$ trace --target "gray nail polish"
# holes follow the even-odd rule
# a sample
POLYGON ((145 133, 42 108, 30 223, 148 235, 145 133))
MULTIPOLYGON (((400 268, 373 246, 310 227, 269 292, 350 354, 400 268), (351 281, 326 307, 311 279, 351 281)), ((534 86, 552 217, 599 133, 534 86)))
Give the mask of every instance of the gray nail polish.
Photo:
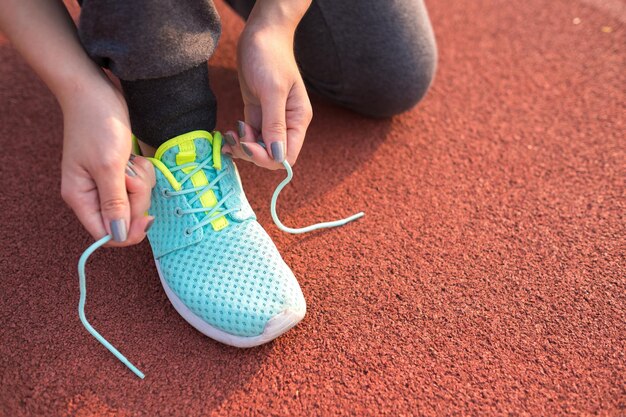
POLYGON ((241 138, 245 136, 245 124, 243 121, 239 121, 237 122, 238 134, 240 138, 241 138))
POLYGON ((112 236, 114 241, 119 242, 124 242, 127 238, 127 232, 126 225, 124 219, 118 219, 110 222, 110 227, 112 236))
POLYGON ((137 173, 129 166, 128 165, 125 169, 125 173, 130 177, 136 177, 137 175, 137 173))
POLYGON ((130 154, 129 161, 131 161, 131 164, 132 162, 136 157, 134 154, 130 154))
POLYGON ((241 147, 245 154, 249 157, 253 157, 253 154, 249 147, 244 143, 241 143, 241 147))
POLYGON ((154 222, 155 218, 152 218, 146 225, 144 232, 147 233, 152 226, 154 222))
POLYGON ((228 145, 232 146, 236 146, 236 142, 232 134, 228 133, 227 132, 224 136, 224 138, 228 145))
POLYGON ((281 163, 285 160, 284 153, 284 149, 285 147, 284 142, 275 142, 271 143, 271 149, 273 157, 273 159, 277 162, 281 163))

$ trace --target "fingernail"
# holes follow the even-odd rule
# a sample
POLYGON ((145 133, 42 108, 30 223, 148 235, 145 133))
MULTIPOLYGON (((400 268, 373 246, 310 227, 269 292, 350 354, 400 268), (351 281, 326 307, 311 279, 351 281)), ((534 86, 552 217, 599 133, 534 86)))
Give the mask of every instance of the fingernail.
POLYGON ((110 227, 112 236, 114 241, 119 242, 124 242, 127 238, 127 232, 126 225, 124 219, 118 219, 110 222, 110 227))
POLYGON ((224 138, 228 145, 232 146, 236 146, 236 142, 232 134, 228 133, 227 132, 224 136, 224 138))
POLYGON ((153 217, 146 225, 144 232, 147 233, 152 226, 154 222, 155 218, 153 217))
POLYGON ((271 148, 273 159, 277 162, 282 163, 284 159, 284 146, 285 148, 284 142, 275 142, 271 143, 271 148))
POLYGON ((249 157, 253 157, 253 153, 245 143, 241 143, 241 147, 245 154, 249 157))
POLYGON ((130 154, 129 161, 133 162, 132 161, 137 157, 133 154, 130 154))
MULTIPOLYGON (((127 163, 127 167, 125 169, 125 173, 130 177, 136 177, 137 175, 133 168, 131 168, 127 163)), ((130 160, 129 163, 130 165, 130 160)))
POLYGON ((241 138, 245 136, 245 124, 243 121, 239 121, 237 122, 238 134, 240 138, 241 138))

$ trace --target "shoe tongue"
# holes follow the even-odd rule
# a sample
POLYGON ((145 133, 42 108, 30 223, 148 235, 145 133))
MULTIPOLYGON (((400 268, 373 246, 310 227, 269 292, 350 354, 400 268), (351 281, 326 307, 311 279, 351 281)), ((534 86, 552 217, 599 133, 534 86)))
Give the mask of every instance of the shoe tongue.
POLYGON ((169 140, 160 146, 155 155, 155 158, 160 160, 170 169, 176 166, 192 162, 201 162, 207 158, 212 152, 212 148, 213 138, 209 132, 203 131, 194 131, 179 136, 169 140))

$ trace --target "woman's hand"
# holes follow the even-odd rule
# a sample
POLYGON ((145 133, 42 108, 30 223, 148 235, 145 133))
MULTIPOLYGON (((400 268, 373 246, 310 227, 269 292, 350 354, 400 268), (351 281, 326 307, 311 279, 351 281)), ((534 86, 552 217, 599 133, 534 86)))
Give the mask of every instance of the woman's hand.
POLYGON ((110 245, 123 246, 139 242, 145 235, 144 231, 150 224, 152 218, 143 216, 149 207, 151 188, 156 183, 152 164, 144 158, 135 158, 125 175, 131 148, 131 136, 127 106, 121 94, 87 55, 79 42, 74 24, 62 2, 52 1, 3 0, 0 4, 0 26, 3 32, 55 95, 62 108, 64 117, 64 146, 62 168, 62 196, 74 211, 89 233, 96 239, 112 233, 116 241, 110 245))
POLYGON ((312 109, 305 86, 297 66, 293 50, 293 44, 295 28, 311 1, 283 0, 258 0, 252 12, 238 43, 238 72, 243 101, 246 126, 239 125, 238 133, 227 132, 236 139, 223 149, 240 158, 250 160, 260 166, 271 169, 282 168, 281 162, 285 159, 292 165, 295 163, 304 141, 306 131, 312 118, 312 109), (267 149, 256 143, 260 135, 267 149), (237 138, 242 144, 237 144, 237 138))
POLYGON ((123 96, 103 75, 101 80, 92 80, 88 87, 78 84, 60 100, 64 117, 64 138, 61 193, 64 199, 90 234, 96 239, 112 233, 115 242, 111 242, 111 246, 125 246, 138 243, 145 237, 145 229, 151 225, 152 218, 143 214, 149 209, 151 190, 155 183, 155 174, 151 163, 143 158, 135 157, 129 162, 131 151, 131 132, 127 107, 123 96))

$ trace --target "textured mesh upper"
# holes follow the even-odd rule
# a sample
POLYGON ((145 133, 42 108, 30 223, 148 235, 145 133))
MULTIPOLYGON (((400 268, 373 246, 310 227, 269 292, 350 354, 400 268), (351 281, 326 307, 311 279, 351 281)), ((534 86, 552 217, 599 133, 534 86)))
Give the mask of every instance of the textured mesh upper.
MULTIPOLYGON (((233 167, 220 185, 223 189, 215 193, 219 197, 234 189, 236 194, 227 202, 230 207, 239 204, 242 211, 228 216, 229 224, 225 229, 216 232, 208 225, 196 230, 190 237, 184 234, 185 229, 199 222, 195 215, 176 216, 175 208, 189 209, 187 201, 193 194, 167 198, 162 195, 162 189, 173 190, 166 178, 157 170, 157 184, 153 190, 150 214, 155 215, 155 221, 148 235, 155 257, 159 262, 163 278, 171 289, 191 311, 212 326, 237 336, 259 336, 270 319, 288 308, 299 310, 304 309, 305 301, 297 281, 268 235, 256 220, 237 179, 232 161, 225 155, 222 168, 233 167)), ((210 143, 204 139, 195 139, 199 161, 202 152, 211 153, 210 143)), ((175 166, 176 146, 163 154, 162 162, 170 167, 175 166)), ((206 169, 208 179, 215 178, 216 173, 211 169, 206 169)), ((180 179, 183 175, 175 175, 180 179)))
POLYGON ((191 236, 185 234, 185 230, 197 225, 199 221, 196 216, 190 215, 185 215, 180 217, 175 214, 176 208, 186 209, 190 208, 186 196, 173 196, 169 198, 165 198, 162 193, 165 190, 171 191, 172 187, 158 169, 155 171, 157 179, 157 185, 152 189, 151 206, 148 213, 156 218, 148 234, 149 238, 155 258, 157 259, 173 251, 184 248, 191 244, 195 244, 203 239, 206 227, 196 229, 191 236))
POLYGON ((231 334, 242 336, 252 336, 261 334, 268 320, 289 307, 294 309, 302 307, 304 300, 301 291, 293 274, 281 258, 274 244, 259 224, 252 219, 232 226, 208 236, 199 243, 166 255, 159 259, 161 271, 168 285, 185 304, 190 309, 208 323, 231 334))

